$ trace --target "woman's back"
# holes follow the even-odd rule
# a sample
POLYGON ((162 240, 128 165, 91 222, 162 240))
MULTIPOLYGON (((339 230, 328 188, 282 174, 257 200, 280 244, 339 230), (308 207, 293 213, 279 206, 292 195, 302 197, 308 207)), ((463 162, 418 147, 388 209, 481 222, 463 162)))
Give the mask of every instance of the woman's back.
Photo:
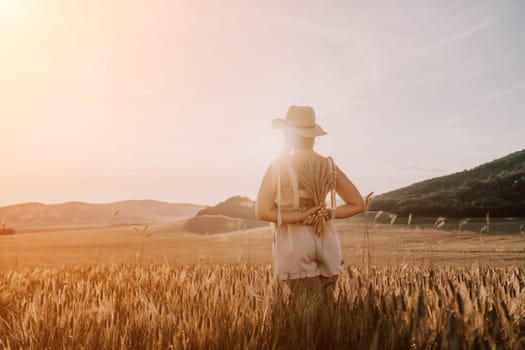
MULTIPOLYGON (((281 204, 283 208, 302 208, 317 205, 323 202, 330 190, 335 189, 335 172, 336 168, 333 164, 331 158, 322 156, 314 151, 308 150, 298 150, 290 154, 286 154, 280 157, 276 162, 280 186, 281 204)), ((280 198, 276 198, 276 203, 279 199, 280 198)))

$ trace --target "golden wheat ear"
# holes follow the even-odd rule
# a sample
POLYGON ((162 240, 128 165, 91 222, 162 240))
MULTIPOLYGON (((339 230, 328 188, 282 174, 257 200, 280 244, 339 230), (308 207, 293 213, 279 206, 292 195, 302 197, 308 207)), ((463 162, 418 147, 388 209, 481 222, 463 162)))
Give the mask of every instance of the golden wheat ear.
POLYGON ((368 210, 373 200, 373 193, 375 192, 370 192, 365 198, 365 211, 369 211, 368 210))
POLYGON ((397 214, 390 214, 390 225, 393 225, 395 222, 398 216, 397 214))

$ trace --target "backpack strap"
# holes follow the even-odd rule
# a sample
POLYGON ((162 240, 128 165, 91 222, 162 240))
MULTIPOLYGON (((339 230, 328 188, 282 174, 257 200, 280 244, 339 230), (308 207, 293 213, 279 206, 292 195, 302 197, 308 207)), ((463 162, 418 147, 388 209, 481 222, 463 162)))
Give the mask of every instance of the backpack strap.
POLYGON ((298 181, 296 173, 292 166, 288 157, 286 157, 282 160, 284 161, 284 165, 286 169, 289 176, 292 189, 293 193, 293 203, 292 205, 295 210, 299 209, 299 196, 298 181))
POLYGON ((300 199, 299 201, 299 196, 298 181, 296 173, 291 165, 288 155, 283 155, 278 159, 276 163, 277 191, 277 227, 280 227, 282 224, 282 208, 281 204, 282 200, 281 185, 281 167, 283 164, 289 176, 292 189, 293 193, 293 209, 299 209, 300 199))
POLYGON ((331 206, 331 219, 334 220, 335 218, 336 198, 336 185, 337 171, 332 157, 328 157, 328 159, 330 166, 332 178, 332 184, 330 192, 331 206))
POLYGON ((279 159, 276 164, 277 178, 277 228, 279 228, 282 224, 281 202, 281 180, 280 159, 279 159))

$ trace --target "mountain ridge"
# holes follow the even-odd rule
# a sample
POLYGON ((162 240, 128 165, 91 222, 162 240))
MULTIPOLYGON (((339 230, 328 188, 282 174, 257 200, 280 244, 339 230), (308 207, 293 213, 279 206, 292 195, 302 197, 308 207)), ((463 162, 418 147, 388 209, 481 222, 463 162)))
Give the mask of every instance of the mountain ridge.
POLYGON ((194 216, 198 211, 202 210, 205 206, 188 203, 172 203, 147 199, 142 200, 127 200, 108 203, 93 203, 74 201, 52 204, 46 204, 38 202, 21 203, 0 207, 0 220, 9 225, 18 227, 23 226, 93 226, 136 223, 151 223, 170 220, 177 218, 194 216))
POLYGON ((525 216, 525 150, 521 150, 479 165, 470 169, 438 177, 425 180, 391 191, 376 196, 369 210, 381 210, 391 212, 403 216, 411 214, 419 216, 427 216, 444 215, 452 217, 484 217, 488 212, 492 216, 500 217, 509 216, 525 216))

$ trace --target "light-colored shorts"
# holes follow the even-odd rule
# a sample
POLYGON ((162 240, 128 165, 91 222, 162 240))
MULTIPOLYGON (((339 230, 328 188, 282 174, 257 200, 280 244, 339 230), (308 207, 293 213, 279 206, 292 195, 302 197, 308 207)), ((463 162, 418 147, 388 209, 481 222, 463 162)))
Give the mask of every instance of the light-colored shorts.
POLYGON ((294 224, 287 224, 281 225, 278 229, 274 228, 274 238, 272 251, 274 266, 274 274, 276 278, 281 280, 294 279, 318 276, 328 277, 339 275, 342 271, 342 255, 341 246, 338 233, 332 222, 328 221, 326 225, 326 231, 323 237, 317 236, 312 225, 294 224))

